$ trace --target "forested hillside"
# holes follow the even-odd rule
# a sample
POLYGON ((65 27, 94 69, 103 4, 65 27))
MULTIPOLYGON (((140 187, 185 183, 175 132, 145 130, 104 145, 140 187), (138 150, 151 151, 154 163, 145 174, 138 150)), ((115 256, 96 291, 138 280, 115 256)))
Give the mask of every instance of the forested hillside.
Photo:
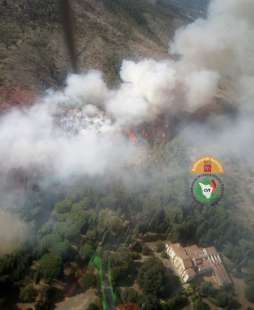
POLYGON ((128 174, 124 182, 118 179, 96 178, 78 180, 71 186, 48 188, 42 191, 31 191, 22 209, 18 211, 30 224, 30 237, 22 247, 12 254, 2 257, 0 261, 1 287, 1 309, 10 309, 13 302, 35 302, 36 309, 51 309, 56 302, 60 301, 66 296, 72 296, 96 287, 100 302, 96 302, 98 310, 104 299, 101 280, 93 262, 94 257, 98 257, 102 260, 105 276, 110 273, 116 304, 135 303, 146 309, 172 309, 184 307, 191 301, 201 305, 203 296, 209 296, 216 305, 226 308, 237 305, 233 288, 217 291, 213 288, 195 287, 187 292, 179 287, 174 275, 169 273, 147 246, 147 242, 158 241, 158 254, 165 258, 163 241, 168 240, 185 244, 198 244, 204 246, 214 245, 227 259, 227 267, 234 275, 246 276, 250 284, 248 295, 252 301, 251 286, 253 282, 252 274, 247 272, 246 267, 252 268, 253 246, 252 232, 238 221, 234 214, 235 206, 229 191, 218 206, 211 208, 201 208, 192 201, 188 188, 190 179, 188 151, 179 139, 161 147, 160 151, 164 156, 158 165, 158 153, 156 149, 156 157, 151 156, 141 179, 139 170, 135 173, 128 174), (164 301, 161 305, 159 299, 164 301), (72 287, 71 294, 68 290, 72 287))

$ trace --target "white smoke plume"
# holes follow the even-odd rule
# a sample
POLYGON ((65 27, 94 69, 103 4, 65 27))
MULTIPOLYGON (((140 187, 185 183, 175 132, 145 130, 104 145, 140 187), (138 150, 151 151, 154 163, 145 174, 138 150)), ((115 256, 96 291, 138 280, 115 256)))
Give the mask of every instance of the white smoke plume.
POLYGON ((214 97, 220 95, 222 86, 224 90, 224 95, 227 102, 237 105, 238 115, 237 119, 231 121, 224 117, 213 117, 209 124, 190 126, 182 135, 200 152, 201 148, 211 155, 225 158, 229 157, 243 160, 248 165, 253 165, 253 159, 254 127, 253 123, 254 109, 253 103, 254 95, 253 89, 254 75, 254 2, 250 0, 229 0, 223 1, 215 0, 210 3, 207 19, 198 19, 193 23, 177 31, 174 40, 170 45, 170 52, 182 55, 179 65, 186 76, 186 80, 190 85, 187 92, 187 101, 191 106, 208 104, 208 100, 200 100, 203 96, 214 97), (211 73, 201 78, 192 78, 204 70, 211 73))
POLYGON ((130 61, 123 61, 120 73, 122 83, 118 89, 110 90, 106 85, 100 72, 96 71, 91 71, 85 74, 68 76, 66 88, 61 92, 51 93, 39 103, 24 111, 13 111, 1 118, 0 131, 0 160, 11 167, 20 165, 26 167, 31 164, 38 164, 44 160, 52 164, 53 168, 59 171, 81 171, 85 173, 98 173, 111 163, 116 162, 118 157, 122 159, 121 150, 127 146, 120 131, 126 127, 140 124, 145 121, 152 121, 161 113, 181 110, 194 111, 201 106, 205 106, 218 95, 220 84, 225 83, 232 87, 235 94, 234 100, 246 103, 253 99, 252 83, 254 78, 254 26, 254 2, 250 0, 228 0, 224 1, 214 0, 210 5, 207 19, 200 19, 176 31, 174 39, 170 44, 170 52, 180 55, 180 60, 175 61, 171 60, 159 61, 147 59, 137 63, 130 61), (57 129, 55 125, 56 120, 64 126, 57 129), (76 135, 69 136, 68 131, 75 131, 76 135), (98 131, 104 131, 103 135, 98 135, 98 131))
POLYGON ((93 71, 80 75, 70 75, 67 80, 66 88, 62 91, 51 92, 32 107, 21 111, 15 110, 1 117, 0 128, 0 161, 5 165, 4 169, 19 168, 27 169, 36 165, 49 168, 52 174, 60 177, 81 174, 103 174, 106 170, 121 166, 134 154, 134 149, 122 133, 126 128, 154 120, 159 114, 184 110, 192 112, 212 102, 217 95, 222 84, 233 88, 234 100, 247 106, 253 98, 252 86, 254 69, 253 45, 254 39, 254 2, 250 0, 229 0, 225 1, 213 0, 210 5, 207 18, 197 20, 193 23, 177 30, 174 38, 170 45, 170 52, 181 56, 179 60, 156 61, 151 59, 146 59, 137 63, 130 61, 123 61, 120 73, 122 83, 118 89, 109 89, 104 81, 101 72, 93 71))
POLYGON ((106 110, 121 123, 130 124, 136 124, 152 120, 162 113, 166 112, 185 111, 192 112, 212 102, 222 94, 228 96, 227 101, 232 100, 234 104, 251 102, 253 98, 253 92, 250 86, 253 82, 254 66, 254 49, 253 45, 254 39, 254 2, 250 0, 239 1, 235 0, 220 1, 215 0, 210 3, 207 19, 201 18, 192 23, 177 30, 174 38, 170 43, 169 52, 178 56, 179 60, 154 61, 150 58, 137 63, 130 61, 124 61, 120 73, 122 85, 106 102, 106 110))
POLYGON ((30 108, 23 110, 14 110, 1 118, 0 129, 0 143, 1 147, 0 158, 0 162, 5 164, 2 170, 9 170, 13 168, 29 169, 36 166, 45 169, 49 169, 52 175, 60 178, 75 175, 87 174, 89 175, 102 174, 107 170, 117 167, 131 156, 134 148, 109 119, 96 106, 97 102, 101 101, 103 95, 101 91, 104 85, 100 78, 99 79, 94 71, 84 76, 72 76, 68 79, 66 89, 61 93, 55 93, 50 95, 30 108))

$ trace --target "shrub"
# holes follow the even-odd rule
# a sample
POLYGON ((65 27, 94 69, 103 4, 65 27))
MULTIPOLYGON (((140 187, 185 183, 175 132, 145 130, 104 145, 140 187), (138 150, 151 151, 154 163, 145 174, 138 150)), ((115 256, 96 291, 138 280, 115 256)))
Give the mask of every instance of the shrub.
POLYGON ((36 296, 36 291, 33 286, 34 285, 30 284, 20 289, 20 292, 19 297, 22 302, 26 303, 33 302, 36 296))
POLYGON ((62 268, 62 261, 60 257, 52 254, 46 254, 38 261, 39 266, 38 273, 39 271, 39 276, 49 281, 51 281, 59 276, 61 272, 62 268))
POLYGON ((135 289, 131 288, 128 288, 124 289, 121 293, 121 299, 124 304, 133 303, 137 303, 139 299, 139 295, 138 293, 135 289))
POLYGON ((247 287, 245 291, 246 298, 251 302, 254 302, 254 282, 250 282, 247 287))
POLYGON ((88 272, 84 275, 83 275, 80 281, 81 282, 81 286, 85 289, 83 290, 87 290, 91 288, 95 288, 97 285, 97 279, 96 275, 91 272, 88 272))

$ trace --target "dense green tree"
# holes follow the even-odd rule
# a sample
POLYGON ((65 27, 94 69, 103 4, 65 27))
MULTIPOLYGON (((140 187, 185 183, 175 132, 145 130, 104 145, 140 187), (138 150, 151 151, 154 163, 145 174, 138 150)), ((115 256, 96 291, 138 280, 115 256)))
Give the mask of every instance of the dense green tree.
POLYGON ((185 308, 188 304, 189 302, 187 297, 183 295, 179 294, 176 295, 176 296, 172 298, 164 304, 163 305, 163 310, 176 310, 185 308))
POLYGON ((254 280, 253 282, 249 282, 245 291, 246 298, 251 302, 254 302, 254 280))
POLYGON ((141 253, 142 251, 142 246, 141 242, 137 241, 135 241, 131 246, 131 250, 136 252, 141 253))
POLYGON ((50 249, 50 252, 56 255, 57 256, 61 257, 63 261, 65 261, 73 258, 75 253, 73 248, 68 240, 64 240, 64 241, 57 243, 54 247, 50 249))
POLYGON ((21 280, 24 275, 29 271, 29 267, 32 260, 32 257, 29 252, 29 248, 24 247, 23 249, 15 252, 9 255, 7 255, 0 257, 0 277, 2 276, 6 276, 10 277, 12 281, 17 281, 21 280))
POLYGON ((196 229, 197 227, 195 222, 191 219, 187 219, 187 220, 181 223, 182 224, 177 224, 173 225, 173 228, 169 236, 169 237, 172 241, 184 243, 189 242, 193 242, 195 239, 196 233, 196 229))
POLYGON ((84 289, 85 290, 89 289, 90 288, 95 288, 97 285, 97 278, 95 274, 91 272, 88 272, 86 273, 81 277, 80 282, 82 286, 84 289))
POLYGON ((156 296, 152 295, 143 295, 140 299, 139 303, 140 307, 141 310, 161 310, 162 308, 160 302, 160 301, 156 296))
POLYGON ((193 302, 193 310, 209 310, 210 308, 208 304, 204 302, 203 302, 201 298, 196 298, 193 302))
POLYGON ((96 225, 93 226, 96 226, 92 229, 89 229, 86 234, 86 239, 90 242, 95 243, 97 239, 97 234, 96 225))
POLYGON ((70 199, 66 199, 62 201, 57 203, 54 207, 54 210, 56 214, 64 214, 70 212, 72 204, 72 201, 70 199))
POLYGON ((56 230, 64 239, 68 239, 69 241, 73 242, 79 239, 81 230, 81 227, 74 222, 73 223, 70 219, 65 222, 63 222, 57 223, 56 230))
POLYGON ((121 291, 121 299, 123 304, 134 303, 138 303, 139 299, 140 298, 138 293, 135 289, 131 288, 126 288, 121 291))
POLYGON ((114 234, 118 234, 122 233, 125 227, 122 218, 118 216, 118 214, 110 209, 102 209, 104 210, 100 211, 99 218, 98 227, 101 232, 103 232, 106 230, 107 230, 114 234))
POLYGON ((92 303, 88 306, 88 310, 100 310, 100 308, 97 304, 93 303, 92 303))
POLYGON ((14 255, 8 255, 0 257, 0 275, 5 275, 9 273, 15 267, 16 263, 16 259, 14 255))
POLYGON ((150 295, 158 296, 169 295, 172 291, 173 290, 172 279, 170 279, 166 269, 165 268, 161 262, 157 259, 150 259, 146 261, 145 262, 139 270, 138 276, 138 280, 139 284, 145 293, 145 294, 150 295))
POLYGON ((63 292, 55 287, 51 286, 49 287, 45 287, 41 290, 40 294, 40 298, 36 301, 35 308, 37 310, 51 310, 55 308, 54 305, 54 303, 62 299, 63 297, 63 292))
POLYGON ((249 282, 254 282, 254 260, 252 257, 250 260, 249 258, 246 268, 247 272, 246 273, 246 280, 249 282))
POLYGON ((87 243, 83 245, 82 245, 79 252, 82 259, 88 262, 92 257, 94 254, 95 250, 93 246, 91 244, 87 243))
POLYGON ((132 253, 130 252, 128 248, 119 248, 117 252, 111 253, 109 261, 110 261, 111 271, 112 280, 114 285, 119 285, 128 284, 125 282, 133 282, 132 276, 134 271, 133 268, 134 266, 132 253))
POLYGON ((29 303, 33 302, 36 296, 36 290, 35 290, 33 285, 31 284, 30 284, 26 286, 21 288, 20 291, 19 297, 21 301, 25 303, 29 303))
POLYGON ((232 301, 232 297, 223 290, 224 291, 218 291, 216 295, 215 296, 215 302, 217 306, 222 307, 223 307, 223 308, 228 306, 231 302, 232 301))
POLYGON ((208 297, 213 297, 215 295, 216 291, 213 286, 209 283, 208 282, 204 282, 201 286, 200 288, 200 292, 201 296, 208 297))
POLYGON ((38 267, 39 265, 38 272, 39 276, 49 281, 53 281, 52 280, 57 278, 60 274, 62 269, 62 261, 60 257, 52 254, 45 254, 38 262, 38 267))
POLYGON ((56 255, 56 256, 60 256, 63 260, 66 260, 73 257, 74 251, 71 246, 70 242, 68 240, 64 240, 60 234, 56 232, 53 233, 49 234, 48 234, 44 236, 41 240, 39 244, 40 252, 42 253, 49 252, 56 255))

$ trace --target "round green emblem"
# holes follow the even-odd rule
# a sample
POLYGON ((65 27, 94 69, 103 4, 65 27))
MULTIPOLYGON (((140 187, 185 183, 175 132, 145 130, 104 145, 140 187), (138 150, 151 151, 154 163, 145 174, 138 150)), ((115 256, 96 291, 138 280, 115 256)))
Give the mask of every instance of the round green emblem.
POLYGON ((218 203, 222 197, 224 192, 224 186, 222 182, 219 178, 218 176, 210 174, 203 174, 205 175, 200 175, 196 178, 194 180, 192 184, 192 194, 194 199, 199 203, 203 205, 214 205, 218 203))

